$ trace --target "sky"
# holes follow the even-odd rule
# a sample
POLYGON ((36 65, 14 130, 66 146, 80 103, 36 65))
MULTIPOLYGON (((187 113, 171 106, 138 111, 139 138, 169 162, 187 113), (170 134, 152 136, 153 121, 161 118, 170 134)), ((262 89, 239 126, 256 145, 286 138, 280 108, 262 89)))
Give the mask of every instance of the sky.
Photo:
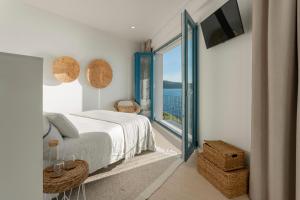
POLYGON ((176 82, 181 82, 182 78, 181 69, 181 45, 178 45, 178 46, 163 54, 163 80, 171 81, 176 82))

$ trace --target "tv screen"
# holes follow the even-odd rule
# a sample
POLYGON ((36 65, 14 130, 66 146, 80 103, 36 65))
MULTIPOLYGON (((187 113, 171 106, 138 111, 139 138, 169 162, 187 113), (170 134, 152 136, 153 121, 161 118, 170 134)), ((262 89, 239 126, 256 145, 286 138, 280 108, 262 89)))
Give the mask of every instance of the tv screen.
POLYGON ((229 1, 211 15, 201 22, 201 27, 204 37, 207 49, 218 44, 226 41, 239 35, 244 33, 244 31, 242 22, 237 1, 238 0, 229 0, 229 1))

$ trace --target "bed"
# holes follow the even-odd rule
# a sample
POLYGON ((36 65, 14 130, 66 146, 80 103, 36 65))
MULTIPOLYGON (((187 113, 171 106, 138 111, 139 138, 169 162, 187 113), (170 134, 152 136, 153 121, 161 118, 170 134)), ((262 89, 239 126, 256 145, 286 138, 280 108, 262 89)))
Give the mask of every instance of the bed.
MULTIPOLYGON (((85 112, 68 114, 63 114, 63 119, 53 120, 47 113, 46 115, 52 127, 52 130, 58 130, 61 137, 60 153, 62 157, 69 157, 74 155, 76 158, 86 160, 89 164, 89 172, 92 173, 98 170, 122 159, 127 160, 144 151, 155 151, 156 149, 155 140, 150 121, 145 117, 140 115, 127 113, 121 113, 112 111, 98 110, 94 110, 85 112), (62 123, 65 119, 67 122, 62 123)), ((47 155, 46 143, 47 139, 53 138, 55 134, 49 134, 44 139, 44 160, 48 160, 47 155)))

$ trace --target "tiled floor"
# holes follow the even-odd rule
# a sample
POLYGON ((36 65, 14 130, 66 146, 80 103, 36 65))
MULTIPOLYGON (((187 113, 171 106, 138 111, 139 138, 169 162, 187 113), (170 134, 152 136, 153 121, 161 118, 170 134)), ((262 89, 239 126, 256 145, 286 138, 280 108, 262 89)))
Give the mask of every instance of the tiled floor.
MULTIPOLYGON (((196 157, 194 153, 191 157, 187 163, 183 163, 176 171, 161 188, 152 195, 149 200, 227 200, 227 198, 225 197, 198 173, 196 167, 196 157)), ((248 196, 246 195, 233 199, 236 200, 249 200, 248 196)))

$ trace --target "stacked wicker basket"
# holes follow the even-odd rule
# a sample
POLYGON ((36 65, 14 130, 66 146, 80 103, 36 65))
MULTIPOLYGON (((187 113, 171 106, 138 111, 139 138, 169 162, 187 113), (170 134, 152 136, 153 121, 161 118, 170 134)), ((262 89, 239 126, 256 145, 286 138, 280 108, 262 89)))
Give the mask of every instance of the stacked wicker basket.
POLYGON ((219 190, 228 198, 232 198, 248 193, 248 180, 249 172, 245 165, 245 153, 244 151, 226 143, 222 141, 205 141, 203 148, 203 152, 198 154, 198 169, 199 173, 203 176, 212 184, 219 190))

